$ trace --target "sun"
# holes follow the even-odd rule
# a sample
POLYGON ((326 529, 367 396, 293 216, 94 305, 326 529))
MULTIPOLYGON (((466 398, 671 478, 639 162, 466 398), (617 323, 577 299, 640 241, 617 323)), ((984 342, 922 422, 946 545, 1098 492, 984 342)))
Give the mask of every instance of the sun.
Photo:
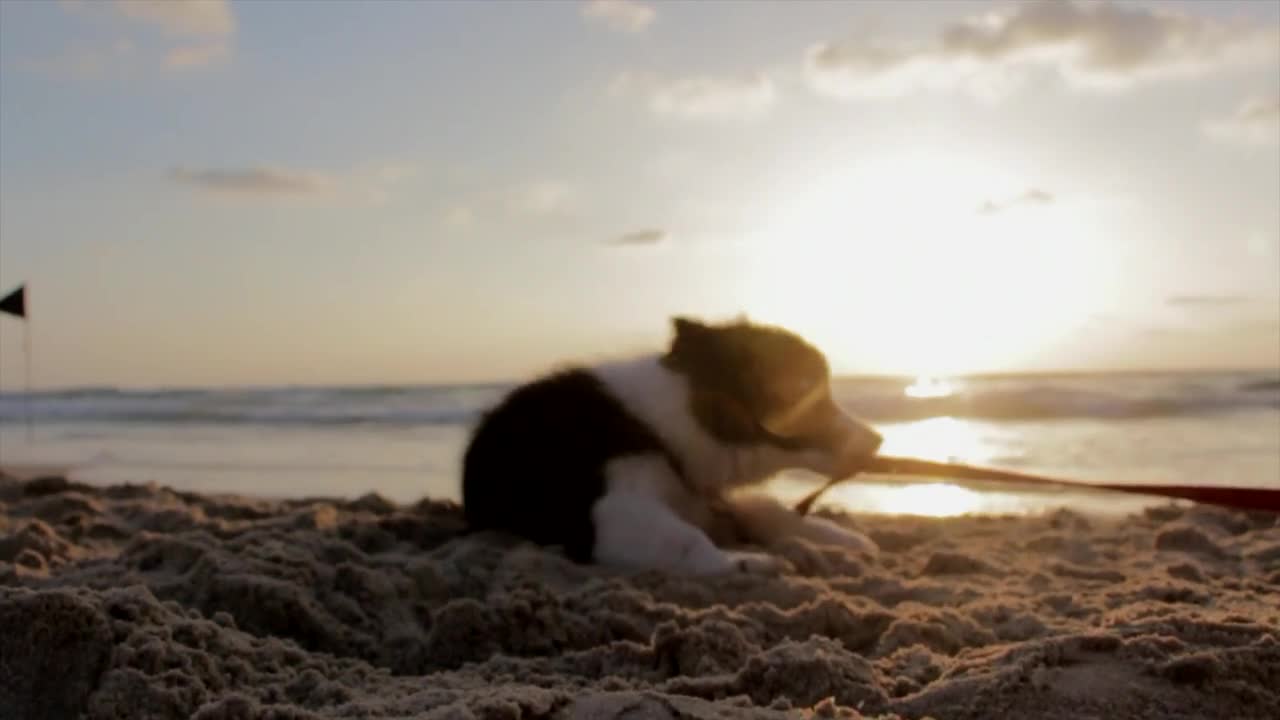
POLYGON ((1087 316, 1096 302, 1103 266, 1088 216, 1049 202, 989 214, 978 211, 984 201, 1025 193, 1027 182, 961 155, 918 151, 879 157, 787 180, 764 228, 754 237, 748 282, 749 314, 762 320, 784 324, 813 339, 832 357, 833 365, 912 375, 952 375, 985 370, 1014 369, 1027 357, 1061 336, 1063 329, 1087 316))

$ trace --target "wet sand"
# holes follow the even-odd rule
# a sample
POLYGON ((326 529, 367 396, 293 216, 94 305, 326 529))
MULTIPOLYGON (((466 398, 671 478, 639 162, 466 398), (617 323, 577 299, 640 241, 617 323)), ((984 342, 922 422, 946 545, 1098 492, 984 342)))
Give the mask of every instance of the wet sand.
POLYGON ((2 477, 0 492, 0 718, 316 718, 320 717, 555 718, 903 717, 908 718, 1269 718, 1280 705, 1280 529, 1275 516, 1166 505, 1119 518, 1058 511, 1041 516, 920 518, 869 515, 840 518, 870 534, 883 548, 877 557, 789 541, 772 548, 793 566, 780 576, 691 579, 578 566, 550 552, 499 535, 467 533, 456 504, 427 501, 401 507, 381 498, 284 500, 175 492, 157 485, 87 486, 55 477, 2 477))

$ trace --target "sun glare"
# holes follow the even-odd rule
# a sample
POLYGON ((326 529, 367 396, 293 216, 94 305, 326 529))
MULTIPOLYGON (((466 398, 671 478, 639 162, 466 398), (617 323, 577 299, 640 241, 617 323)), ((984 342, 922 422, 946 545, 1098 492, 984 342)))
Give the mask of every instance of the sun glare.
POLYGON ((827 351, 836 366, 925 375, 955 375, 973 371, 1012 369, 1057 338, 1063 327, 1085 318, 1097 296, 1105 292, 1098 246, 1083 214, 1049 202, 982 213, 983 204, 994 198, 1014 197, 1026 191, 1025 180, 960 156, 921 151, 906 155, 867 159, 819 175, 778 182, 781 200, 754 244, 749 284, 750 313, 760 319, 785 324, 807 335, 827 351))

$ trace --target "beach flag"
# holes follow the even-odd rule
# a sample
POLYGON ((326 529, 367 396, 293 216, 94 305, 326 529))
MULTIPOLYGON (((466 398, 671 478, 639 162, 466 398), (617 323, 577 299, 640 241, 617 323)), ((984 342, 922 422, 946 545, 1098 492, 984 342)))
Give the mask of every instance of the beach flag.
POLYGON ((24 398, 26 433, 28 442, 32 442, 33 434, 30 409, 31 395, 31 373, 32 357, 26 287, 25 283, 0 299, 0 314, 9 314, 24 320, 23 336, 24 342, 25 360, 24 367, 26 391, 24 398))
POLYGON ((23 284, 0 300, 0 313, 4 313, 25 319, 26 317, 26 285, 23 284))

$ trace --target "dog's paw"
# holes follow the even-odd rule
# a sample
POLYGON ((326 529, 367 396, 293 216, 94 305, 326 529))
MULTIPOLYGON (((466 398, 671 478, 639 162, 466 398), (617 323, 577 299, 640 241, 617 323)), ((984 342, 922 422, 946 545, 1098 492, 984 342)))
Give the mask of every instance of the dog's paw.
POLYGON ((726 552, 726 558, 729 562, 729 571, 734 573, 758 575, 778 575, 790 568, 786 560, 780 557, 764 553, 740 551, 726 552))
POLYGON ((875 555, 879 553, 879 548, 876 543, 864 534, 842 526, 824 518, 808 516, 804 518, 805 526, 805 538, 817 544, 838 546, 850 550, 875 555))
POLYGON ((708 576, 741 575, 776 575, 794 569, 786 559, 776 555, 760 552, 721 549, 708 543, 701 547, 701 551, 686 558, 681 564, 682 569, 695 575, 708 576))

